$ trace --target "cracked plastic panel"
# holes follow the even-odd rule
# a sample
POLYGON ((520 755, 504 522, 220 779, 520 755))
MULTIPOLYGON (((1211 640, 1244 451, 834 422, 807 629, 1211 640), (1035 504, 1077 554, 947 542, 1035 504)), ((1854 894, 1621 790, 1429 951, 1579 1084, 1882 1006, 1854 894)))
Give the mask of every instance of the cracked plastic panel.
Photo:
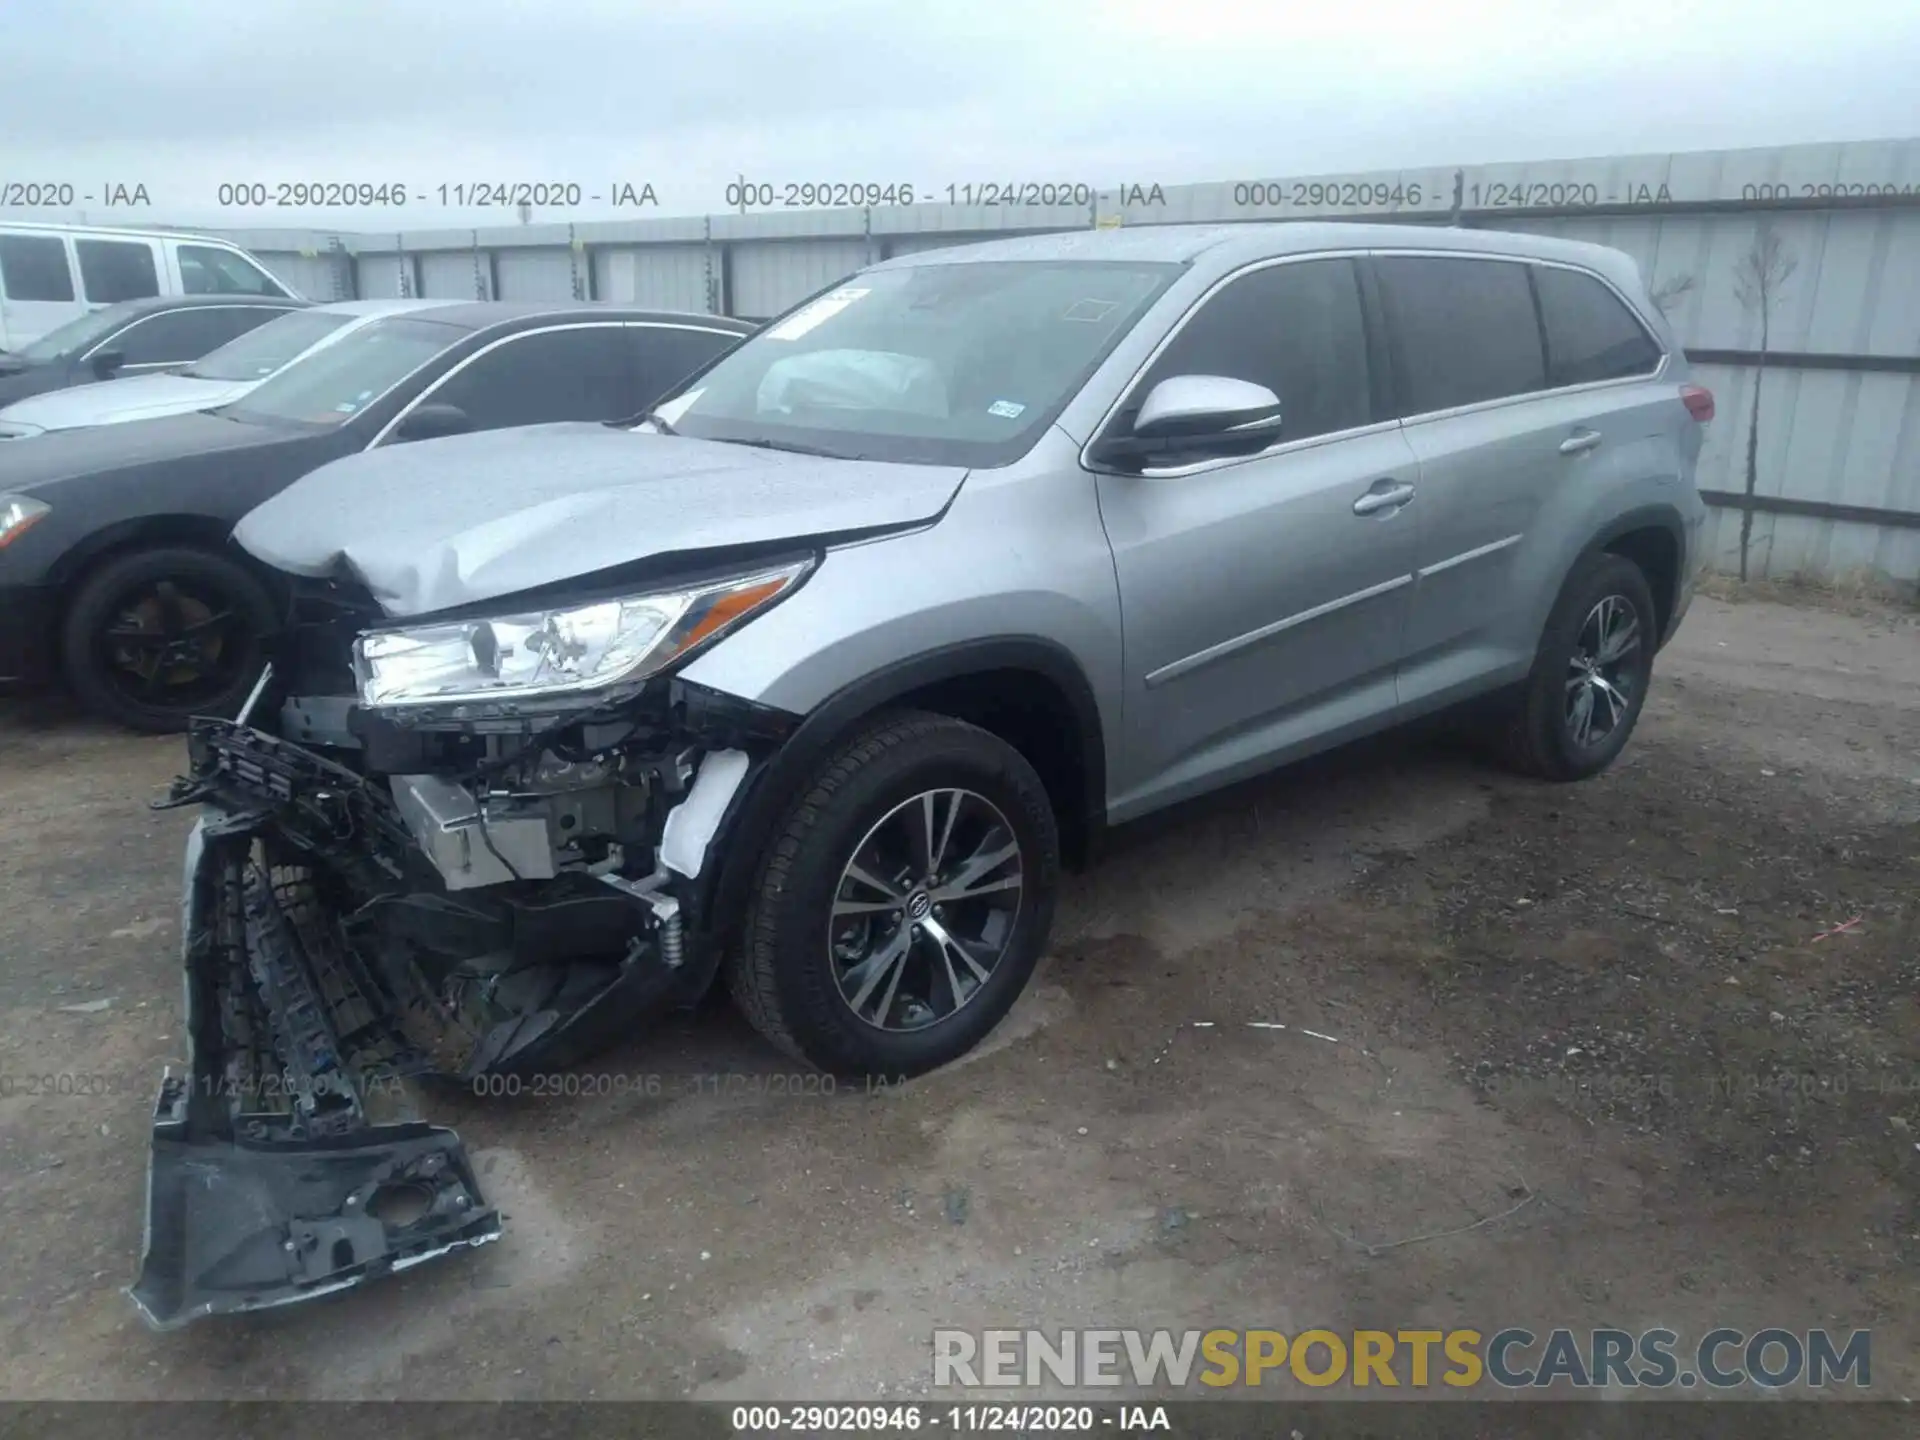
POLYGON ((152 1133, 145 1249, 131 1298, 154 1327, 311 1299, 502 1236, 501 1216, 483 1192, 458 1135, 421 1119, 415 1100, 450 1082, 474 1091, 480 1076, 559 1070, 605 1048, 703 989, 716 959, 690 943, 680 911, 698 892, 663 864, 666 823, 691 800, 705 755, 720 756, 725 795, 708 794, 682 817, 676 852, 692 871, 750 765, 743 745, 763 759, 784 731, 779 713, 669 688, 591 730, 477 733, 467 725, 366 728, 360 750, 301 745, 243 723, 197 719, 189 736, 190 769, 164 804, 202 806, 188 846, 182 919, 189 1068, 163 1078, 152 1133), (468 807, 448 834, 397 802, 407 783, 429 777, 468 807), (496 880, 459 867, 503 843, 545 862, 535 877, 507 867, 496 880))

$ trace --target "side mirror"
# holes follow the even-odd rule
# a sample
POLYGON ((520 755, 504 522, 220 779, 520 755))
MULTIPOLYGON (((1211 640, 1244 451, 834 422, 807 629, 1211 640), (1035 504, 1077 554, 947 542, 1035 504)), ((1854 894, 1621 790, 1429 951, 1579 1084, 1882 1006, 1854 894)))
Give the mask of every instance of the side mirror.
POLYGON ((89 363, 94 375, 99 379, 104 380, 112 378, 125 364, 125 356, 123 351, 115 349, 105 349, 95 352, 91 357, 89 363))
POLYGON ((1204 453, 1230 455, 1255 452, 1275 442, 1282 431, 1281 400, 1267 387, 1230 377, 1207 375, 1172 376, 1156 384, 1142 403, 1130 434, 1108 437, 1096 447, 1097 458, 1118 462, 1149 463, 1157 455, 1204 453))
POLYGON ((397 441, 410 441, 448 436, 468 432, 471 428, 471 423, 466 413, 459 407, 443 403, 429 403, 421 405, 409 413, 394 430, 393 439, 397 441))

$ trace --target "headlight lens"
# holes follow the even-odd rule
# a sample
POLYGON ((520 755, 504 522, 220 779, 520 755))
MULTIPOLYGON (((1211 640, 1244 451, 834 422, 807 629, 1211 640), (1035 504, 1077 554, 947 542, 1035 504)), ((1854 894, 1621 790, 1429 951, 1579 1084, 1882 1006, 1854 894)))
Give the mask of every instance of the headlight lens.
POLYGON ((478 619, 365 632, 354 647, 361 702, 372 708, 527 699, 597 690, 650 675, 715 639, 791 590, 813 566, 812 560, 712 584, 478 619))
POLYGON ((0 548, 9 543, 49 512, 50 507, 43 502, 30 497, 13 495, 0 495, 0 548))

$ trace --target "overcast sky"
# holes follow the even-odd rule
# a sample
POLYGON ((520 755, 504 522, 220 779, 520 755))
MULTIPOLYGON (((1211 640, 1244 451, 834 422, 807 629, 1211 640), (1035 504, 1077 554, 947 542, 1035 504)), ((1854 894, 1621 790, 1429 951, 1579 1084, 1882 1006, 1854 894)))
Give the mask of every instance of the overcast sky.
MULTIPOLYGON (((0 0, 0 181, 144 184, 154 203, 148 212, 89 210, 88 219, 426 229, 472 217, 413 199, 404 212, 227 211, 216 204, 220 182, 577 182, 590 194, 615 181, 653 184, 664 215, 723 211, 728 180, 948 183, 995 180, 1170 184, 1452 164, 1920 135, 1920 5, 1911 0, 1334 0, 1023 0, 448 0, 0 0)), ((610 211, 590 205, 537 219, 606 218, 610 211)))

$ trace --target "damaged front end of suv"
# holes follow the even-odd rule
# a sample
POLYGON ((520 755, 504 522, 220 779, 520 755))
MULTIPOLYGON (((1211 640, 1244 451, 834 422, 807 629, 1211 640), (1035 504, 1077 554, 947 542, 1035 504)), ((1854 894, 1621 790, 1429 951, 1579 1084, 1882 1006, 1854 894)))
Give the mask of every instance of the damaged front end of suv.
POLYGON ((709 850, 748 781, 797 724, 796 716, 687 683, 671 668, 803 585, 818 556, 790 553, 640 593, 569 594, 397 623, 347 582, 304 581, 271 667, 238 719, 194 722, 187 770, 162 805, 202 807, 188 845, 183 912, 189 1069, 164 1078, 154 1121, 145 1253, 132 1298, 156 1327, 307 1299, 499 1237, 501 1226, 456 1135, 416 1117, 412 1082, 468 1084, 567 1067, 703 993, 715 974, 716 948, 693 942, 705 919, 709 850))

